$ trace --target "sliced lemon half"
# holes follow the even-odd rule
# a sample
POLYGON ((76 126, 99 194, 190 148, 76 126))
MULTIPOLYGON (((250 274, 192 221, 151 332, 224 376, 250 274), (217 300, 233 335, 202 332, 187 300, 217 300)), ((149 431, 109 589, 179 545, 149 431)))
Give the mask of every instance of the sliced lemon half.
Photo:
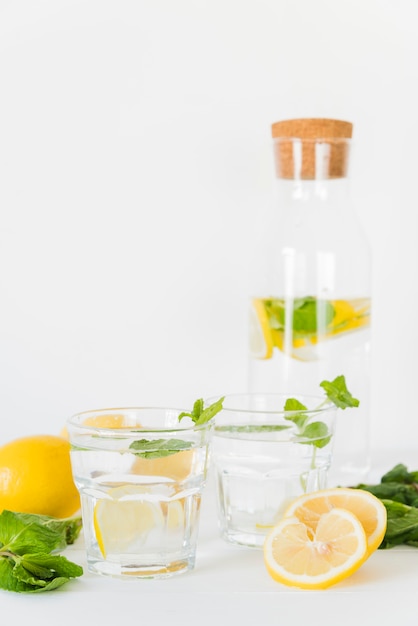
POLYGON ((382 541, 386 531, 387 521, 387 511, 381 500, 366 490, 341 487, 337 487, 301 495, 289 505, 285 512, 285 517, 296 517, 314 531, 323 515, 335 508, 340 508, 348 510, 354 514, 362 524, 366 534, 369 554, 377 549, 382 541))
POLYGON ((315 532, 296 517, 283 518, 267 537, 264 546, 264 559, 267 570, 273 579, 286 585, 309 589, 324 589, 346 578, 358 570, 368 557, 367 541, 363 526, 354 514, 344 509, 334 508, 319 519, 315 532))

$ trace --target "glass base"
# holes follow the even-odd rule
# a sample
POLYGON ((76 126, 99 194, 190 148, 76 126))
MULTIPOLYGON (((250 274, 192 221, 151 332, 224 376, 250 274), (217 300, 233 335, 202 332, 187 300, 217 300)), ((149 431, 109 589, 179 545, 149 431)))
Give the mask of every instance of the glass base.
POLYGON ((154 563, 139 564, 134 562, 129 564, 123 564, 115 562, 98 560, 88 560, 88 571, 91 573, 106 576, 125 578, 161 579, 184 573, 193 569, 195 564, 195 558, 191 557, 187 559, 183 559, 164 564, 156 562, 154 563))
POLYGON ((265 539, 267 533, 262 534, 247 531, 247 532, 240 529, 236 530, 232 529, 229 529, 222 532, 221 535, 222 539, 231 544, 233 544, 252 548, 261 549, 263 548, 265 539))

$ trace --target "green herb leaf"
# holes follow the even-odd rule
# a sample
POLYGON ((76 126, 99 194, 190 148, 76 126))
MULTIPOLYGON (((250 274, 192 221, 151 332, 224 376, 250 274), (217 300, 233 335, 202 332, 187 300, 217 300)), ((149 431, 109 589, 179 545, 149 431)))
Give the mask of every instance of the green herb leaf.
POLYGON ((292 426, 280 425, 254 425, 246 424, 244 425, 238 425, 216 426, 216 432, 239 433, 267 432, 276 432, 289 429, 292 426))
POLYGON ((72 563, 63 556, 57 555, 53 556, 48 554, 28 554, 22 556, 16 555, 7 557, 0 560, 0 587, 9 591, 26 592, 38 592, 51 590, 63 585, 72 578, 83 575, 83 569, 78 565, 72 563))
POLYGON ((418 475, 418 471, 409 472, 407 468, 404 464, 397 464, 394 468, 381 477, 381 483, 401 483, 407 485, 413 485, 415 491, 417 491, 418 475))
POLYGON ((204 408, 204 403, 203 399, 199 399, 195 401, 193 409, 191 412, 181 412, 177 420, 181 421, 185 417, 190 417, 196 426, 202 425, 210 421, 216 414, 222 410, 223 402, 225 397, 221 397, 220 399, 208 407, 204 408))
POLYGON ((335 404, 338 408, 344 409, 350 407, 359 407, 359 400, 353 397, 347 388, 345 379, 346 378, 342 375, 336 377, 333 381, 323 381, 319 384, 324 390, 329 400, 335 404))
POLYGON ((80 520, 56 520, 50 517, 32 514, 16 513, 4 509, 0 516, 0 588, 7 590, 19 592, 28 592, 45 591, 57 588, 72 578, 83 575, 82 567, 67 560, 64 556, 49 554, 54 550, 64 547, 69 543, 74 541, 80 530, 80 520))
POLYGON ((303 336, 316 334, 318 327, 318 316, 326 329, 335 316, 335 310, 331 303, 325 300, 320 300, 311 296, 303 298, 297 298, 293 300, 291 311, 292 319, 288 321, 286 318, 286 304, 284 300, 276 299, 266 300, 265 303, 266 312, 268 316, 270 327, 277 330, 284 330, 286 325, 290 325, 296 335, 301 335, 303 336))
POLYGON ((66 519, 60 519, 48 516, 40 515, 36 515, 25 513, 20 513, 19 518, 27 525, 33 522, 42 524, 42 526, 51 529, 61 535, 62 539, 60 545, 57 546, 58 549, 62 549, 74 543, 78 537, 82 528, 82 519, 80 516, 66 519))
POLYGON ((133 441, 129 447, 133 452, 136 455, 140 457, 149 459, 169 456, 178 453, 178 452, 192 447, 192 442, 178 439, 159 439, 155 440, 141 439, 139 440, 133 441))
POLYGON ((398 545, 404 544, 409 545, 418 546, 418 508, 390 500, 381 500, 387 509, 387 526, 384 538, 379 548, 391 548, 398 545))
POLYGON ((381 477, 381 483, 371 484, 360 484, 355 487, 370 492, 382 501, 387 511, 387 526, 384 538, 379 548, 386 549, 403 544, 418 547, 418 472, 409 472, 405 464, 398 464, 381 477))
POLYGON ((42 518, 35 515, 21 514, 12 512, 4 509, 0 516, 0 542, 2 549, 20 554, 35 552, 39 552, 48 553, 55 549, 62 548, 65 541, 62 532, 58 532, 54 529, 43 523, 42 518))
POLYGON ((285 403, 284 407, 285 415, 285 419, 291 421, 297 425, 299 429, 302 429, 309 417, 310 416, 303 412, 306 412, 308 408, 295 398, 288 398, 285 403))
POLYGON ((323 381, 319 384, 326 392, 327 399, 323 402, 315 409, 308 411, 307 407, 295 398, 288 398, 284 404, 285 419, 292 421, 298 427, 298 435, 294 440, 304 444, 312 445, 318 448, 326 446, 330 441, 332 436, 326 423, 320 421, 314 422, 310 422, 316 411, 329 403, 333 403, 339 408, 344 409, 348 407, 357 407, 359 403, 348 390, 345 381, 345 377, 341 375, 335 378, 334 381, 323 381))
POLYGON ((324 422, 318 421, 307 424, 303 430, 300 434, 295 440, 300 443, 312 445, 318 448, 321 448, 325 446, 330 442, 331 438, 328 427, 324 422))
MULTIPOLYGON (((130 448, 134 454, 143 458, 151 459, 173 455, 182 450, 189 449, 193 446, 192 442, 179 439, 160 439, 156 440, 140 439, 131 443, 130 448)), ((195 401, 191 412, 181 412, 178 417, 179 422, 185 417, 190 417, 195 426, 200 426, 210 421, 222 408, 223 397, 205 409, 203 399, 199 399, 195 401)))

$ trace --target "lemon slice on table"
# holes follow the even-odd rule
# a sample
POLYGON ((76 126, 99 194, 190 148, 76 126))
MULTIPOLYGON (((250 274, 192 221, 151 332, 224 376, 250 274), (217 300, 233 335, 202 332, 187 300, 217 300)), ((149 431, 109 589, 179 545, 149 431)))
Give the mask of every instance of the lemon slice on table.
POLYGON ((264 546, 264 560, 267 570, 273 579, 286 585, 309 589, 324 589, 350 576, 365 562, 369 555, 366 536, 363 526, 354 514, 344 509, 335 508, 321 516, 314 531, 295 517, 283 518, 267 536, 264 546))
POLYGON ((349 488, 337 487, 301 495, 289 505, 284 514, 285 517, 296 517, 314 531, 322 516, 334 508, 342 508, 350 511, 359 519, 366 533, 368 552, 371 553, 378 548, 385 535, 387 523, 387 514, 385 506, 376 496, 365 490, 349 488))
POLYGON ((109 553, 113 552, 122 553, 128 551, 136 545, 142 543, 153 528, 162 528, 164 524, 164 518, 159 504, 133 498, 144 493, 144 488, 133 485, 126 485, 110 489, 108 495, 112 498, 99 500, 94 507, 93 520, 96 537, 101 552, 104 557, 109 553))
POLYGON ((253 358, 268 359, 272 357, 273 347, 273 343, 270 325, 263 301, 260 299, 253 299, 250 308, 249 333, 250 343, 250 353, 253 358))

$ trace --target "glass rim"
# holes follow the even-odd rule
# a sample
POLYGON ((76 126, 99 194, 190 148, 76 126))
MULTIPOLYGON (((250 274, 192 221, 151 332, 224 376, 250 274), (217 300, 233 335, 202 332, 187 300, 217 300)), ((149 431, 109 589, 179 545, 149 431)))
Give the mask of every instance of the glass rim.
MULTIPOLYGON (((244 392, 238 393, 225 394, 223 406, 218 415, 220 416, 224 413, 232 414, 236 413, 258 415, 266 415, 282 417, 286 414, 292 413, 317 414, 322 414, 337 410, 339 408, 333 403, 327 404, 326 406, 303 409, 290 410, 265 408, 258 406, 254 408, 243 408, 238 405, 232 406, 226 406, 228 399, 249 399, 253 398, 255 400, 264 398, 268 399, 279 398, 283 400, 291 398, 294 398, 300 401, 304 399, 316 400, 320 403, 327 399, 325 395, 307 394, 288 394, 276 392, 244 392)), ((204 401, 210 403, 214 398, 210 397, 204 401)))
POLYGON ((197 432, 209 429, 214 424, 213 420, 199 425, 194 424, 189 417, 185 417, 185 423, 178 422, 173 425, 154 426, 128 425, 120 427, 115 427, 97 426, 93 424, 83 424, 80 420, 83 418, 93 417, 113 413, 158 411, 163 412, 170 412, 179 414, 187 410, 176 407, 145 405, 143 406, 121 406, 81 411, 73 414, 66 419, 66 424, 83 432, 92 432, 105 434, 115 436, 116 434, 119 438, 131 436, 134 433, 160 433, 197 432))

